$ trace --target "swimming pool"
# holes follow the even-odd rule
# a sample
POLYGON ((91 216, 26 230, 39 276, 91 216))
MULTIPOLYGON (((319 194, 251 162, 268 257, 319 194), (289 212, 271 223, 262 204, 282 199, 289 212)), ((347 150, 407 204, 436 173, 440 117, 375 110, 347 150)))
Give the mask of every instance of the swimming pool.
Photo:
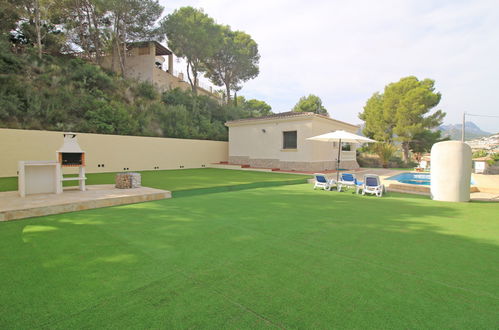
POLYGON ((425 185, 430 185, 430 174, 428 173, 411 173, 407 172, 405 173, 401 173, 397 175, 387 178, 387 180, 395 180, 399 182, 408 184, 425 185))
MULTIPOLYGON (((430 174, 428 173, 413 173, 408 172, 404 173, 401 173, 397 175, 387 178, 387 180, 395 180, 402 183, 429 186, 430 184, 430 174)), ((473 178, 470 184, 474 184, 473 178)))

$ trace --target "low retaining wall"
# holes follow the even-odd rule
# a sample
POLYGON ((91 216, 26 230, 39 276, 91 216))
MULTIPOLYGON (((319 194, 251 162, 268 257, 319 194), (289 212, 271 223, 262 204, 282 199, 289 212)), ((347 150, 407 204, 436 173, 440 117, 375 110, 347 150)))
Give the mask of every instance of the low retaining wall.
MULTIPOLYGON (((229 156, 229 164, 246 165, 257 168, 277 168, 283 170, 292 171, 317 172, 336 169, 336 162, 334 161, 301 162, 293 161, 281 161, 278 159, 255 159, 245 156, 229 156)), ((340 161, 340 168, 350 169, 350 170, 359 168, 357 161, 353 160, 340 161)))
POLYGON ((499 162, 495 162, 493 165, 489 165, 486 170, 485 174, 492 174, 494 175, 499 174, 499 162))
MULTIPOLYGON (((420 185, 409 184, 399 183, 388 183, 388 184, 384 186, 387 188, 387 191, 392 192, 397 192, 415 194, 425 195, 429 196, 431 195, 431 191, 430 186, 420 185)), ((471 186, 470 189, 470 193, 478 192, 482 192, 482 190, 475 186, 471 186)))

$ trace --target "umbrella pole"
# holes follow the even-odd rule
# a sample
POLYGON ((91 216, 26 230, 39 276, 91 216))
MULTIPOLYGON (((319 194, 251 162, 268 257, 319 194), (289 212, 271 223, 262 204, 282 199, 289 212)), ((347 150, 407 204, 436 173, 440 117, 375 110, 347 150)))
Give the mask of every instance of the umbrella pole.
POLYGON ((336 180, 338 183, 339 179, 339 170, 340 160, 341 144, 341 139, 339 139, 338 151, 337 162, 336 170, 337 172, 337 180, 336 180))

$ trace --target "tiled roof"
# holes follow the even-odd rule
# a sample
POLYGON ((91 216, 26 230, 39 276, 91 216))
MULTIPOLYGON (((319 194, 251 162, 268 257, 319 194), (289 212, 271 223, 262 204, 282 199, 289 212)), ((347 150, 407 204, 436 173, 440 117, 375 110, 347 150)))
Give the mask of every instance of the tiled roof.
POLYGON ((278 113, 271 115, 259 117, 251 118, 247 118, 239 119, 227 122, 227 123, 231 123, 247 121, 263 120, 270 119, 286 118, 291 117, 310 116, 315 114, 312 112, 301 112, 287 111, 289 112, 284 112, 278 113))
POLYGON ((286 112, 277 113, 272 115, 252 118, 244 118, 226 122, 225 125, 230 124, 244 122, 260 121, 264 120, 281 119, 301 117, 317 117, 326 119, 342 123, 353 126, 357 126, 352 124, 333 119, 327 116, 322 115, 311 112, 299 112, 290 111, 286 112))

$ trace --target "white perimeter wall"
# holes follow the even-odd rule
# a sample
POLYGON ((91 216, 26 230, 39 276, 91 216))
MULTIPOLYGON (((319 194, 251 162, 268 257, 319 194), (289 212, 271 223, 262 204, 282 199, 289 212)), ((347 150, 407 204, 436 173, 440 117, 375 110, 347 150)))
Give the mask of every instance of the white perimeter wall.
MULTIPOLYGON (((228 160, 228 142, 218 141, 146 137, 77 133, 78 141, 81 147, 85 151, 86 169, 87 173, 123 171, 126 167, 131 171, 146 170, 153 170, 157 166, 161 169, 179 169, 181 165, 185 168, 200 168, 209 164, 228 160), (98 167, 98 164, 104 164, 104 167, 98 167)), ((16 176, 18 161, 25 160, 56 160, 56 151, 63 145, 63 132, 5 129, 0 129, 0 177, 16 176)))

